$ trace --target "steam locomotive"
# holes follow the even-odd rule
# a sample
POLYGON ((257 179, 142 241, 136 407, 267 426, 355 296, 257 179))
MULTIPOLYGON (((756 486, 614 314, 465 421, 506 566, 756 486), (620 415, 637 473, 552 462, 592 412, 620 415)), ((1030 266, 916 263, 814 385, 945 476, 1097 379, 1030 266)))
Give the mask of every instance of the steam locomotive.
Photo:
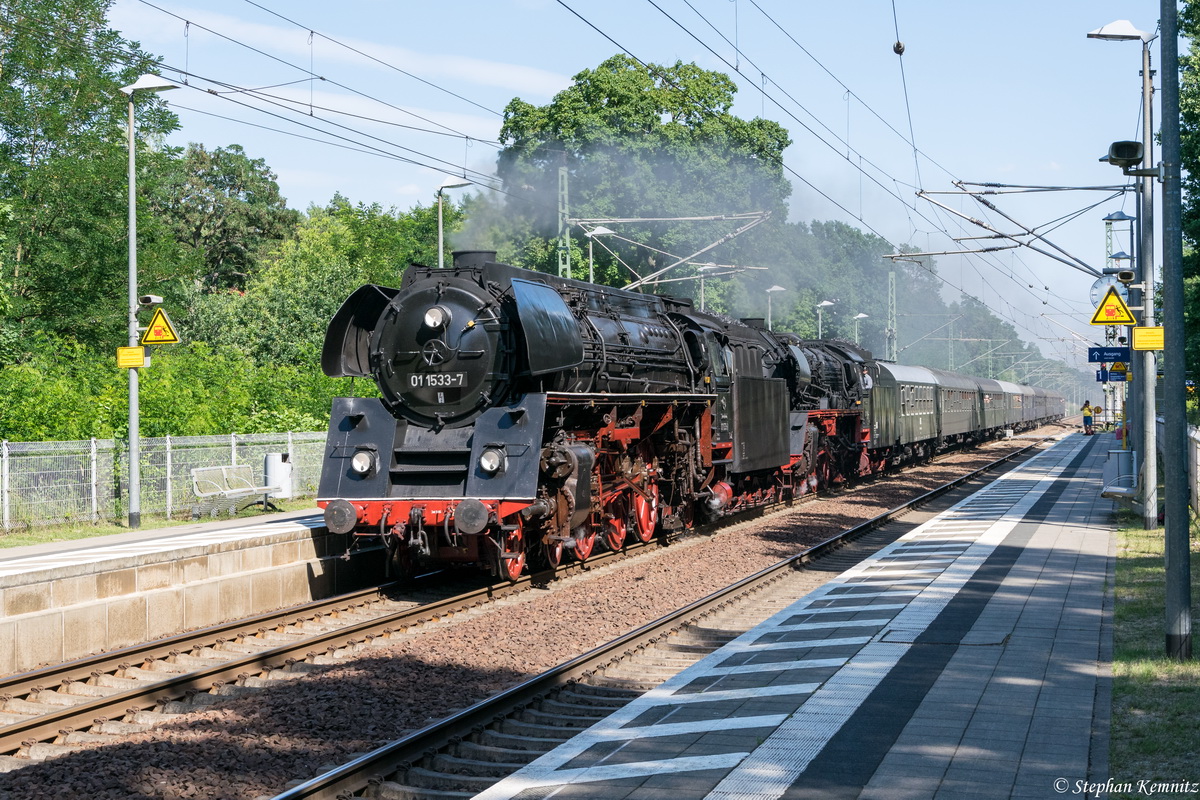
POLYGON ((587 559, 602 542, 609 550, 744 509, 785 500, 921 459, 956 444, 982 441, 1007 429, 1025 429, 1064 415, 1064 397, 1038 388, 877 361, 853 343, 809 340, 767 330, 756 320, 736 321, 695 310, 688 300, 636 293, 498 264, 492 252, 456 252, 452 268, 409 267, 399 289, 363 285, 346 300, 327 328, 321 367, 329 377, 371 376, 381 398, 335 398, 317 500, 331 532, 381 538, 400 576, 462 563, 513 581, 528 567, 556 567, 564 558, 587 559))

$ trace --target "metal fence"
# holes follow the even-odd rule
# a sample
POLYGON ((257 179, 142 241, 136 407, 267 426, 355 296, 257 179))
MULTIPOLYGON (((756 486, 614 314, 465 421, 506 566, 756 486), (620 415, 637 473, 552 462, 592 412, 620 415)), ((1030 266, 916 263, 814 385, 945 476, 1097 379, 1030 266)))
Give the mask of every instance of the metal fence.
MULTIPOLYGON (((0 522, 4 530, 77 521, 119 519, 127 513, 128 471, 128 449, 125 440, 95 439, 80 441, 21 443, 0 441, 0 522)), ((246 463, 253 467, 257 479, 263 478, 267 453, 283 453, 291 467, 291 484, 281 494, 298 497, 315 496, 324 452, 325 432, 281 433, 194 437, 143 438, 140 443, 141 513, 170 516, 189 513, 195 500, 191 485, 192 468, 246 463)))
MULTIPOLYGON (((1189 495, 1189 504, 1194 512, 1200 513, 1200 428, 1188 426, 1186 449, 1189 495)), ((1161 457, 1164 450, 1164 445, 1167 436, 1165 422, 1162 417, 1157 417, 1156 422, 1156 448, 1161 457)))
POLYGON ((1189 432, 1187 449, 1190 502, 1191 508, 1200 514, 1200 429, 1194 428, 1189 428, 1189 432))

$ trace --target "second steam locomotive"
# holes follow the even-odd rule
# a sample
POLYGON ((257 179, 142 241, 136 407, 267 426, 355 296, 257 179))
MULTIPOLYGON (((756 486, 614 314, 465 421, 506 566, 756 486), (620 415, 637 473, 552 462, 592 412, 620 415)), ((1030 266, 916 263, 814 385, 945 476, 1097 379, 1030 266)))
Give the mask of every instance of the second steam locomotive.
POLYGON ((586 560, 601 542, 609 549, 746 508, 787 499, 923 458, 955 444, 982 441, 1006 429, 1025 429, 1064 415, 1064 397, 1038 388, 873 360, 869 352, 841 341, 809 341, 698 311, 686 300, 636 293, 538 273, 495 262, 494 252, 457 252, 451 269, 410 266, 399 289, 367 284, 350 296, 329 325, 321 365, 328 376, 371 376, 382 398, 337 398, 334 402, 318 499, 330 531, 382 537, 401 576, 451 564, 471 564, 513 581, 529 566, 556 566, 567 556, 586 560))

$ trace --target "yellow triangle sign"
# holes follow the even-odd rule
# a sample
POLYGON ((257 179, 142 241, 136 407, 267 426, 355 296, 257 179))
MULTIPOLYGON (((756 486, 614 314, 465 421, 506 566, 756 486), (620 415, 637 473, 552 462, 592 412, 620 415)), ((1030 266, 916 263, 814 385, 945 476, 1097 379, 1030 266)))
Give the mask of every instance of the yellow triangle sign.
POLYGON ((1135 325, 1136 321, 1129 309, 1118 293, 1115 287, 1110 286, 1104 298, 1096 310, 1090 322, 1091 325, 1135 325))
POLYGON ((172 344, 181 342, 163 309, 159 307, 155 311, 149 325, 144 331, 140 341, 140 345, 161 344, 172 344))

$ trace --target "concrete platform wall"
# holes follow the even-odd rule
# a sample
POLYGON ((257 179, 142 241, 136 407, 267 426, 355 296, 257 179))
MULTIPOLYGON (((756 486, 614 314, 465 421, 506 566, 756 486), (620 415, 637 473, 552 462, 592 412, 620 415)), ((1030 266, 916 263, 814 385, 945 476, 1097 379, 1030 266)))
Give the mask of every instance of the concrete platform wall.
POLYGON ((384 551, 380 548, 359 549, 345 561, 346 537, 315 531, 289 531, 283 534, 255 536, 217 546, 207 553, 200 548, 115 559, 96 563, 65 565, 49 573, 5 577, 0 584, 0 674, 14 674, 43 665, 120 648, 241 617, 269 611, 358 589, 384 577, 384 551))

